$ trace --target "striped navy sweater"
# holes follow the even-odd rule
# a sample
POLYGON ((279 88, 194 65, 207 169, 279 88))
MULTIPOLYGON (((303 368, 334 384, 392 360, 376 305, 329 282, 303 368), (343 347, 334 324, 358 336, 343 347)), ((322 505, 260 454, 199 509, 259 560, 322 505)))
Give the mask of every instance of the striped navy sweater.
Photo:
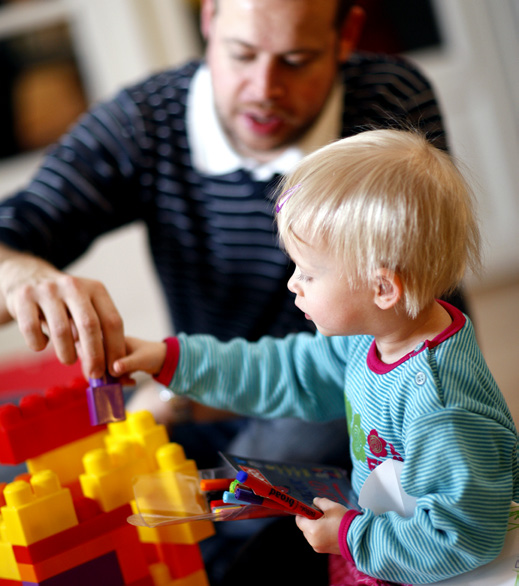
MULTIPOLYGON (((278 246, 272 212, 272 194, 277 177, 268 182, 254 181, 247 170, 219 176, 202 175, 193 168, 186 130, 186 105, 189 85, 200 63, 193 62, 177 69, 161 72, 122 92, 110 101, 94 106, 48 153, 40 169, 26 188, 0 204, 0 241, 16 249, 30 251, 63 268, 80 256, 99 235, 134 221, 146 223, 152 255, 167 300, 175 329, 189 333, 206 332, 225 340, 239 335, 253 341, 265 333, 278 336, 311 327, 294 305, 286 283, 292 267, 278 246)), ((445 139, 438 106, 428 81, 405 60, 390 57, 360 54, 353 56, 341 71, 345 89, 342 136, 352 135, 367 128, 392 126, 421 128, 438 147, 445 148, 445 139)))

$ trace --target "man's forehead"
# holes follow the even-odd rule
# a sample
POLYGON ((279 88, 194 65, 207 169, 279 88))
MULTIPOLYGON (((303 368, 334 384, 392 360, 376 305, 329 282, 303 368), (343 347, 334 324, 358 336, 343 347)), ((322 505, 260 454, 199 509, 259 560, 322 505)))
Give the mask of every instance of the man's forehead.
POLYGON ((252 23, 272 23, 281 22, 287 32, 305 29, 314 30, 318 27, 334 28, 337 9, 337 0, 215 0, 218 14, 222 15, 226 21, 234 21, 237 25, 244 24, 243 19, 249 17, 252 23))
POLYGON ((283 55, 296 52, 318 52, 327 50, 336 43, 333 9, 327 16, 320 6, 320 2, 309 0, 219 0, 225 3, 218 14, 219 24, 219 38, 227 43, 238 43, 251 49, 266 50, 274 54, 283 55))

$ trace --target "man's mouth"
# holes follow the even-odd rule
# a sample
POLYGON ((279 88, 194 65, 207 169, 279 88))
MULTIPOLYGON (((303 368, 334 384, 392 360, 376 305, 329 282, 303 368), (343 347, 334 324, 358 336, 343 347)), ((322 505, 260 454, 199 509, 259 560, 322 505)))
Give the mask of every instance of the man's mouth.
POLYGON ((248 128, 257 134, 272 134, 278 131, 283 124, 283 119, 279 116, 274 114, 262 113, 244 112, 243 116, 248 128))

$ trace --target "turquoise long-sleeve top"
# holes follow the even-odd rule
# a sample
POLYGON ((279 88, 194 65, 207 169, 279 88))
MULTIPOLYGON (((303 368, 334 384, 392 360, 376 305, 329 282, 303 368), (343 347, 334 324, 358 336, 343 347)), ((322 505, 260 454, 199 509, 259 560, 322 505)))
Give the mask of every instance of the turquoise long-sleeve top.
POLYGON ((178 364, 169 386, 175 393, 185 394, 210 406, 230 409, 243 414, 267 417, 297 417, 314 421, 332 420, 346 412, 353 466, 352 483, 357 495, 371 471, 386 459, 404 460, 401 483, 405 491, 418 499, 413 517, 404 519, 392 511, 376 516, 367 508, 360 514, 348 511, 338 532, 342 555, 353 560, 360 570, 372 576, 391 581, 420 584, 434 582, 466 572, 494 559, 503 547, 511 501, 519 498, 517 432, 510 412, 478 348, 472 324, 461 312, 445 304, 453 319, 451 326, 433 340, 427 341, 397 363, 388 365, 379 360, 372 336, 328 337, 306 333, 291 335, 283 339, 264 337, 254 344, 238 338, 224 344, 209 336, 178 336, 179 351, 178 364))

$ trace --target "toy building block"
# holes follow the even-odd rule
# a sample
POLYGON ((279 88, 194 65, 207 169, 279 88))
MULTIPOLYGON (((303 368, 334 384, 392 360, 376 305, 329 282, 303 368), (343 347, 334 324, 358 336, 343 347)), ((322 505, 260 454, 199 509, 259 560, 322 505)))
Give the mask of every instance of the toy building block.
POLYGON ((172 580, 170 575, 169 568, 164 563, 160 562, 156 562, 149 566, 150 573, 153 579, 154 586, 170 586, 172 580))
POLYGON ((110 552, 114 552, 117 569, 124 578, 124 584, 149 575, 148 567, 136 532, 133 527, 125 524, 108 533, 104 533, 92 540, 84 542, 82 545, 66 549, 36 564, 27 564, 17 563, 23 581, 34 582, 41 582, 61 575, 88 562, 101 558, 110 552))
POLYGON ((131 442, 141 446, 145 453, 147 458, 150 472, 157 469, 157 462, 155 456, 158 449, 169 442, 167 431, 165 425, 157 424, 150 412, 144 410, 136 412, 129 413, 125 422, 111 424, 108 426, 109 434, 105 441, 108 447, 114 443, 122 440, 131 442))
POLYGON ((103 556, 89 561, 64 571, 57 575, 50 578, 34 581, 23 580, 23 586, 90 586, 94 584, 97 586, 124 586, 126 583, 119 568, 115 552, 109 552, 103 556))
POLYGON ((0 464, 18 464, 79 439, 98 432, 99 428, 91 426, 88 413, 86 391, 86 381, 78 380, 69 386, 49 388, 44 395, 31 394, 22 398, 18 407, 12 404, 0 405, 0 464))
POLYGON ((78 520, 74 508, 70 491, 66 488, 62 488, 55 473, 48 469, 33 476, 30 483, 19 480, 7 485, 4 490, 6 505, 0 509, 0 513, 3 517, 5 525, 5 538, 14 545, 28 545, 55 534, 78 524, 78 520))
POLYGON ((170 586, 210 586, 205 570, 200 570, 196 572, 185 577, 172 580, 170 586))
MULTIPOLYGON (((135 527, 125 521, 132 508, 128 504, 104 514, 95 501, 84 497, 75 503, 79 524, 28 546, 13 546, 13 550, 23 582, 42 584, 65 584, 64 577, 70 577, 73 569, 115 551, 119 571, 123 577, 123 584, 141 583, 150 585, 148 564, 135 527)), ((97 579, 86 583, 93 584, 103 580, 101 573, 97 579)), ((80 582, 72 581, 67 584, 75 584, 80 582)))
POLYGON ((137 500, 132 503, 132 508, 135 514, 174 514, 180 517, 186 517, 186 521, 182 523, 156 527, 138 527, 140 539, 144 543, 195 544, 215 534, 214 526, 211 521, 189 521, 189 515, 206 510, 206 504, 199 488, 198 471, 194 460, 187 460, 182 446, 176 443, 169 443, 162 446, 157 450, 156 457, 160 470, 153 478, 154 482, 150 487, 149 497, 144 490, 139 492, 137 500), (161 503, 165 503, 167 510, 161 511, 161 503), (174 512, 170 509, 175 506, 174 512))
POLYGON ((198 544, 189 545, 167 544, 154 544, 156 551, 156 556, 159 562, 166 564, 173 579, 182 578, 204 569, 204 564, 198 544))
POLYGON ((184 577, 175 579, 171 577, 171 574, 167 565, 161 562, 156 562, 149 566, 151 577, 152 575, 154 586, 209 586, 209 582, 205 570, 200 570, 194 573, 184 577))
POLYGON ((37 564, 46 560, 58 554, 77 547, 86 548, 89 544, 105 534, 109 534, 118 528, 126 525, 126 519, 131 509, 128 504, 107 513, 103 513, 95 501, 84 497, 78 501, 74 501, 75 510, 79 521, 78 525, 27 546, 13 546, 14 555, 18 563, 37 564))
POLYGON ((84 472, 82 460, 85 454, 95 449, 102 448, 105 446, 104 440, 108 433, 106 429, 103 430, 60 447, 35 457, 27 460, 26 463, 29 473, 34 474, 43 470, 49 469, 56 473, 62 485, 70 485, 79 479, 80 474, 84 472))
POLYGON ((89 379, 90 384, 86 391, 90 420, 91 424, 95 426, 112 422, 124 421, 126 417, 124 403, 124 399, 122 386, 117 379, 106 373, 103 378, 93 378, 89 379))
POLYGON ((194 498, 201 509, 204 509, 206 505, 204 498, 199 488, 199 481, 198 470, 195 461, 191 459, 186 459, 185 453, 183 447, 177 443, 168 443, 158 449, 156 453, 157 462, 160 470, 173 472, 175 477, 180 481, 169 488, 173 489, 173 497, 176 502, 189 504, 194 498))
POLYGON ((14 553, 12 544, 5 538, 5 524, 0 516, 0 584, 2 579, 5 580, 21 580, 21 578, 14 553))
POLYGON ((113 444, 109 449, 97 449, 87 453, 83 459, 84 472, 79 478, 84 495, 97 501, 102 510, 106 512, 128 503, 133 499, 132 480, 134 476, 148 472, 146 459, 137 446, 129 442, 121 441, 113 444))

